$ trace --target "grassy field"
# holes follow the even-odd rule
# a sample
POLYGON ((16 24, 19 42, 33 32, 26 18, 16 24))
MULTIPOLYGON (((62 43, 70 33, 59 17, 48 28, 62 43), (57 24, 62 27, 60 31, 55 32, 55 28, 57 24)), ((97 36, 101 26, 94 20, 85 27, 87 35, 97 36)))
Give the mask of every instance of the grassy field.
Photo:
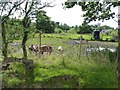
MULTIPOLYGON (((33 60, 34 64, 34 68, 29 77, 30 79, 29 84, 31 87, 38 88, 36 87, 43 88, 56 88, 54 87, 63 88, 72 88, 76 87, 81 88, 107 88, 116 88, 117 86, 117 77, 115 72, 116 68, 115 60, 116 58, 111 56, 115 56, 115 54, 108 51, 101 52, 87 53, 85 50, 87 46, 85 45, 73 45, 65 43, 68 42, 70 38, 75 39, 79 37, 79 35, 73 35, 75 34, 67 35, 47 34, 44 36, 46 37, 42 37, 42 44, 48 44, 52 46, 53 46, 53 51, 51 55, 46 54, 42 56, 30 54, 28 51, 28 58, 33 60), (59 54, 57 50, 58 45, 59 46, 63 46, 64 50, 64 54, 59 54), (113 62, 109 61, 112 60, 113 62)), ((23 87, 25 84, 24 76, 25 74, 24 64, 23 66, 22 64, 17 62, 13 62, 10 66, 11 69, 3 72, 3 82, 4 86, 9 87, 23 87)), ((9 56, 18 57, 22 58, 22 54, 21 47, 9 47, 9 56)), ((39 44, 39 39, 38 34, 33 38, 29 38, 26 44, 26 46, 28 46, 32 44, 39 44)), ((90 38, 90 36, 83 35, 83 37, 90 38)), ((21 42, 21 40, 17 40, 13 42, 21 42)))
MULTIPOLYGON (((93 35, 91 34, 72 34, 68 33, 64 33, 62 34, 45 34, 46 37, 53 37, 57 38, 55 37, 59 38, 70 39, 79 39, 81 35, 83 38, 83 39, 87 40, 91 40, 91 37, 93 40, 93 35)), ((106 40, 107 37, 109 41, 113 36, 100 35, 102 36, 99 37, 103 40, 106 40)))

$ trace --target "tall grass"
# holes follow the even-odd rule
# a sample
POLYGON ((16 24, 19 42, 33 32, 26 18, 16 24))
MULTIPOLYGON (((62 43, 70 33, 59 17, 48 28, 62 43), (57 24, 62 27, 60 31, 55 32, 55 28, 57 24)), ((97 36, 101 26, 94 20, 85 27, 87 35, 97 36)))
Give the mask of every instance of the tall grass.
MULTIPOLYGON (((53 51, 51 55, 48 55, 46 54, 39 57, 39 56, 31 54, 28 51, 28 58, 32 59, 34 62, 34 70, 32 74, 31 72, 31 76, 34 76, 34 80, 31 84, 31 86, 38 87, 60 87, 69 88, 78 87, 83 88, 81 87, 90 88, 108 88, 113 87, 111 88, 117 87, 117 81, 116 76, 117 78, 116 72, 115 74, 116 67, 115 63, 110 61, 110 59, 108 51, 104 52, 100 52, 88 53, 87 54, 85 50, 87 46, 85 45, 81 45, 81 49, 80 50, 80 45, 69 45, 65 42, 69 39, 53 38, 44 37, 43 39, 42 37, 42 44, 49 44, 53 46, 53 51), (62 54, 58 54, 57 52, 57 48, 59 45, 63 46, 64 50, 64 53, 62 54)), ((17 87, 24 84, 24 78, 23 80, 24 74, 24 65, 23 65, 19 63, 15 63, 10 66, 11 68, 11 70, 4 71, 4 77, 3 79, 6 87, 17 87), (11 74, 9 73, 13 73, 16 75, 10 76, 11 74)), ((35 38, 32 38, 28 39, 27 44, 28 47, 31 44, 38 44, 38 38, 36 35, 35 38)), ((8 55, 11 55, 15 57, 22 57, 22 52, 13 52, 8 55)), ((31 79, 32 79, 32 77, 28 77, 31 79)), ((112 58, 115 59, 115 58, 116 57, 112 58)))

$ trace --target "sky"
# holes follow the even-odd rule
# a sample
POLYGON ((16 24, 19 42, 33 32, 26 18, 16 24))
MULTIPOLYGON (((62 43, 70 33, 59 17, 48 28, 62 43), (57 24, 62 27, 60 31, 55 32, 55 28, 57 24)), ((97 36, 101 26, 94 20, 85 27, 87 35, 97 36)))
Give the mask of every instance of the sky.
MULTIPOLYGON (((47 2, 54 2, 51 4, 56 6, 52 7, 47 7, 42 10, 46 11, 47 16, 48 16, 50 17, 52 21, 59 22, 63 24, 65 23, 66 24, 70 26, 73 26, 78 25, 78 26, 82 24, 84 20, 84 18, 82 16, 84 12, 82 11, 80 6, 78 5, 74 6, 73 8, 67 9, 63 9, 62 3, 63 3, 68 0, 42 0, 40 1, 47 2)), ((103 21, 105 22, 99 21, 88 23, 91 25, 97 25, 99 22, 101 26, 104 25, 110 26, 111 27, 116 28, 118 27, 118 23, 116 22, 112 19, 108 20, 103 21)), ((118 13, 118 8, 115 8, 111 10, 114 11, 116 13, 118 13)), ((19 14, 18 12, 16 15, 16 17, 18 13, 19 16, 19 14)), ((117 18, 114 19, 117 21, 117 18)), ((39 1, 41 0, 37 0, 39 1)))
MULTIPOLYGON (((81 16, 83 15, 83 11, 82 11, 80 6, 77 6, 77 5, 72 8, 68 9, 65 10, 61 4, 62 3, 63 3, 67 0, 55 0, 54 4, 57 4, 55 6, 51 8, 51 7, 46 8, 42 9, 44 10, 48 13, 46 13, 50 18, 51 16, 51 20, 54 21, 59 22, 63 24, 65 23, 69 25, 70 26, 81 25, 83 23, 83 19, 85 19, 81 16)), ((107 25, 111 27, 115 27, 114 28, 118 27, 118 23, 116 22, 112 19, 108 20, 107 20, 103 22, 101 21, 91 22, 90 25, 94 25, 100 23, 100 25, 107 25)), ((113 11, 116 11, 114 12, 118 13, 118 9, 116 8, 114 8, 113 11)), ((117 18, 114 19, 117 20, 117 18)))

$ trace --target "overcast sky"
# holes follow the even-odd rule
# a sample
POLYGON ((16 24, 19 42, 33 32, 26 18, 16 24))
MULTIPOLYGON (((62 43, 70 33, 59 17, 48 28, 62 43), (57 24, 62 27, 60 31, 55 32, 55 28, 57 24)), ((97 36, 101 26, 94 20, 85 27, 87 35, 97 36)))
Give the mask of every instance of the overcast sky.
MULTIPOLYGON (((81 25, 83 21, 83 17, 81 17, 83 13, 80 6, 74 6, 73 8, 67 9, 65 10, 61 4, 62 3, 63 3, 67 0, 55 0, 55 2, 53 3, 58 4, 54 7, 50 8, 44 8, 44 9, 47 13, 48 16, 51 17, 51 20, 65 24, 63 23, 65 23, 69 25, 70 26, 81 25)), ((115 28, 118 27, 117 21, 116 23, 115 21, 111 19, 103 22, 100 22, 102 26, 103 25, 107 25, 115 28)), ((91 24, 95 24, 100 23, 98 21, 96 22, 91 22, 91 24)), ((118 9, 116 8, 112 10, 115 11, 117 13, 118 13, 118 9)))

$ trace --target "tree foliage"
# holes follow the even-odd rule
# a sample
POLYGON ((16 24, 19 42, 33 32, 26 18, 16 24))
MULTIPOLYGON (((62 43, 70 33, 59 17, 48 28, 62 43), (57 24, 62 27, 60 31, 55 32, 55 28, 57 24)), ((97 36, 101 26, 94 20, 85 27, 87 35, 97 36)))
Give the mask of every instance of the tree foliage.
POLYGON ((63 33, 62 29, 61 29, 57 27, 54 29, 54 33, 61 34, 59 33, 63 33))
POLYGON ((21 38, 23 27, 22 29, 21 21, 19 19, 13 18, 9 18, 5 24, 5 29, 7 30, 6 35, 6 39, 8 43, 13 42, 11 41, 16 40, 22 38, 22 36, 21 38))
POLYGON ((93 31, 93 30, 90 25, 85 24, 81 24, 83 25, 79 26, 79 31, 76 32, 80 34, 81 32, 81 34, 88 33, 92 33, 93 31))
POLYGON ((22 18, 23 31, 22 46, 23 52, 23 56, 26 61, 27 57, 27 53, 26 46, 26 42, 28 38, 28 34, 30 33, 29 26, 30 28, 31 21, 35 19, 36 11, 38 11, 46 7, 51 7, 51 3, 53 2, 44 2, 44 3, 40 1, 39 2, 36 0, 25 0, 25 3, 23 7, 22 5, 20 6, 21 8, 20 12, 23 19, 22 18))
POLYGON ((69 30, 70 27, 65 23, 58 26, 62 29, 62 30, 66 32, 68 30, 69 30))
POLYGON ((41 31, 45 33, 49 33, 54 32, 54 30, 55 26, 53 25, 55 25, 54 22, 53 22, 49 19, 51 18, 47 16, 45 11, 37 11, 36 14, 36 29, 37 27, 38 31, 41 31))
POLYGON ((120 2, 105 2, 107 1, 99 2, 70 2, 66 1, 65 3, 65 7, 67 8, 71 8, 76 5, 82 6, 81 7, 83 12, 84 10, 85 13, 83 15, 85 23, 88 23, 92 21, 100 20, 104 21, 105 20, 109 20, 110 18, 114 18, 115 16, 115 12, 111 12, 112 9, 110 8, 116 7, 120 5, 120 2))
POLYGON ((36 0, 24 0, 12 1, 12 2, 8 0, 7 1, 1 0, 0 3, 0 14, 2 25, 2 41, 3 39, 2 48, 2 53, 5 58, 7 57, 7 50, 8 44, 6 38, 7 40, 6 36, 7 38, 6 33, 7 31, 5 27, 6 27, 8 28, 9 26, 8 27, 6 23, 6 26, 5 25, 5 24, 9 18, 11 16, 15 16, 13 15, 17 13, 18 15, 19 13, 19 17, 23 18, 22 21, 22 25, 24 29, 23 30, 23 35, 22 33, 23 37, 22 42, 23 53, 24 57, 27 57, 27 52, 25 46, 26 40, 27 42, 27 37, 29 33, 30 32, 28 28, 30 27, 31 21, 35 18, 35 14, 36 10, 38 10, 42 9, 46 7, 50 7, 54 6, 50 4, 52 4, 52 2, 43 2, 39 1, 39 2, 36 0))
POLYGON ((0 11, 0 17, 2 29, 2 54, 4 57, 4 59, 7 58, 7 52, 8 42, 6 36, 7 38, 6 33, 7 31, 5 27, 5 24, 8 25, 6 24, 8 19, 9 19, 9 16, 14 15, 14 13, 21 7, 19 7, 23 2, 24 4, 24 0, 21 0, 16 2, 4 1, 0 1, 0 8, 1 6, 0 11))
MULTIPOLYGON (((83 14, 84 19, 84 23, 88 23, 92 21, 100 20, 104 21, 105 20, 109 20, 110 18, 114 18, 115 16, 115 12, 110 11, 112 10, 112 8, 120 6, 120 1, 112 2, 108 2, 104 0, 103 2, 67 2, 69 1, 65 2, 66 9, 67 8, 71 8, 76 5, 80 5, 82 9, 82 11, 86 12, 83 14)), ((119 16, 118 19, 118 28, 119 26, 118 31, 118 40, 117 55, 117 72, 118 78, 117 76, 118 80, 118 87, 120 90, 120 14, 119 12, 117 16, 119 16)))

